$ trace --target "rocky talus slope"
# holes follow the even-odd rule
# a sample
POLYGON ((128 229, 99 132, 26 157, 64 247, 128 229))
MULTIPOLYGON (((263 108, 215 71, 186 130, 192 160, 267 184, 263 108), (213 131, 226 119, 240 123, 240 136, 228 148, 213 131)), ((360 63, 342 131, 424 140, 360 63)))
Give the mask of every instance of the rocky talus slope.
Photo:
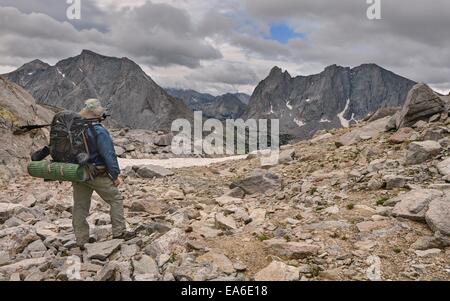
MULTIPOLYGON (((125 197, 126 217, 130 227, 138 230, 140 236, 130 241, 110 240, 109 207, 95 195, 89 220, 96 243, 89 244, 84 252, 76 248, 71 223, 72 202, 69 183, 44 182, 30 178, 16 178, 0 182, 0 278, 8 280, 65 280, 78 277, 84 280, 283 280, 450 280, 450 120, 445 108, 431 116, 406 114, 408 121, 417 120, 409 126, 392 129, 390 116, 348 128, 319 133, 311 140, 283 147, 278 165, 262 166, 258 157, 252 154, 245 160, 222 163, 206 167, 166 170, 152 166, 138 166, 125 170, 126 179, 121 189, 125 197)), ((410 100, 402 112, 417 112, 415 105, 423 102, 428 93, 409 93, 410 100)), ((415 89, 426 92, 428 87, 419 84, 415 89)))
POLYGON ((17 85, 0 76, 0 178, 7 178, 24 173, 31 151, 38 149, 46 144, 48 139, 48 130, 44 129, 35 131, 26 135, 17 136, 13 135, 14 130, 20 125, 31 124, 42 124, 49 123, 53 114, 44 108, 38 105, 30 94, 17 85))

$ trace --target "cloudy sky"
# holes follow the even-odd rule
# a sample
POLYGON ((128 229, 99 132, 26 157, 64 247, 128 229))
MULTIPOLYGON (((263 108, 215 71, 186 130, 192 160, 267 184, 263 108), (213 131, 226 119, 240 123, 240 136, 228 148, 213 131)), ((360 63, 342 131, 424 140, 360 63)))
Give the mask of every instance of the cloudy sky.
POLYGON ((353 67, 365 63, 375 63, 406 77, 427 83, 440 92, 450 92, 450 0, 381 0, 381 20, 369 20, 366 14, 369 4, 364 0, 119 0, 81 0, 81 20, 68 20, 66 13, 69 4, 64 0, 0 0, 0 73, 9 72, 27 62, 37 58, 52 64, 61 59, 77 55, 84 49, 89 49, 105 55, 130 58, 138 63, 156 82, 165 87, 190 88, 214 94, 239 91, 251 93, 258 82, 263 79, 275 64, 295 75, 306 75, 321 72, 326 65, 334 64, 353 67))

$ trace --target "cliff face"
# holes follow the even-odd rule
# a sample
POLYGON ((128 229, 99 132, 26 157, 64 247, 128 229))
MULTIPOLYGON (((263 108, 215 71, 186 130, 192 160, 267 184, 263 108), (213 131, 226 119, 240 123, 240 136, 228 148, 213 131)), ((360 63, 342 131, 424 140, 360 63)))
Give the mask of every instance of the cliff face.
POLYGON ((170 96, 149 77, 137 64, 126 58, 116 58, 103 56, 85 49, 80 55, 60 61, 54 67, 39 61, 30 62, 14 72, 4 75, 10 80, 20 85, 32 94, 39 103, 77 111, 81 109, 84 101, 89 98, 98 98, 111 114, 113 119, 122 126, 137 128, 157 130, 161 129, 168 130, 173 120, 180 118, 191 118, 192 114, 188 107, 180 101, 170 96))
POLYGON ((333 65, 326 68, 322 73, 309 76, 300 76, 293 78, 287 71, 283 72, 280 68, 274 67, 267 78, 258 85, 250 99, 248 108, 242 117, 247 118, 280 118, 280 129, 282 133, 290 134, 302 139, 310 138, 317 130, 347 127, 352 123, 362 119, 380 108, 401 106, 405 101, 408 91, 414 86, 415 82, 397 75, 374 64, 366 64, 352 69, 333 65))

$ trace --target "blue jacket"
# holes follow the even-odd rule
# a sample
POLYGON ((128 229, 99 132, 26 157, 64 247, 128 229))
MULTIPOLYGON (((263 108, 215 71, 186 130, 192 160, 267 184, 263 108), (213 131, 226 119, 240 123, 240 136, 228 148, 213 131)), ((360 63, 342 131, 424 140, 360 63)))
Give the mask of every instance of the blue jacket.
POLYGON ((90 155, 89 163, 98 166, 105 166, 108 173, 111 176, 112 180, 116 180, 120 174, 120 170, 115 149, 113 144, 112 139, 108 131, 100 124, 93 124, 93 126, 87 129, 87 141, 89 149, 89 157, 90 155), (96 133, 92 132, 94 128, 96 133))

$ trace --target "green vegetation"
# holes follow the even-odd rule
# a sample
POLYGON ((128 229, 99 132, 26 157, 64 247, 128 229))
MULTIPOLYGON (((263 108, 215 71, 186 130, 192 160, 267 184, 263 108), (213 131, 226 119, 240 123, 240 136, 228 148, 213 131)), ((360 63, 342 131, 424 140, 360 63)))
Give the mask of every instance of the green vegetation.
POLYGON ((313 187, 309 190, 309 194, 312 195, 314 195, 318 190, 318 188, 317 187, 313 187))
POLYGON ((269 237, 264 233, 260 234, 258 234, 257 237, 258 240, 262 242, 270 239, 270 237, 269 237))
POLYGON ((387 197, 381 197, 377 200, 376 205, 379 206, 384 206, 385 202, 389 200, 389 198, 387 197))
POLYGON ((351 203, 346 206, 347 210, 353 210, 355 206, 353 203, 351 203))

